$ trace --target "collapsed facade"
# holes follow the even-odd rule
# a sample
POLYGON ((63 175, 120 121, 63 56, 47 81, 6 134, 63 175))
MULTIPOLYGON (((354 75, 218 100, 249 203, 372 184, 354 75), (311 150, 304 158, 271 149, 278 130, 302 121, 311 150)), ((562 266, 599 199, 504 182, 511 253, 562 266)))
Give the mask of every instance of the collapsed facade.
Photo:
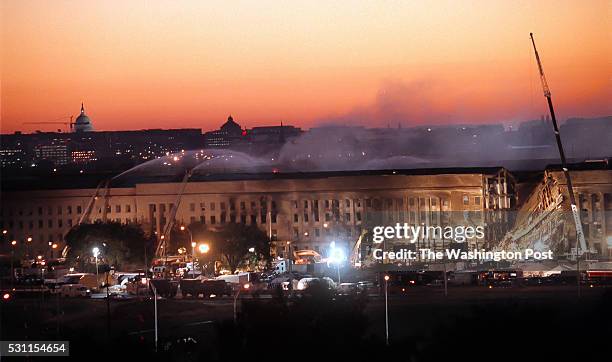
MULTIPOLYGON (((576 254, 576 229, 570 206, 567 182, 560 167, 550 167, 545 170, 542 178, 523 203, 517 214, 515 226, 499 246, 500 249, 519 249, 532 248, 538 250, 551 249, 557 257, 574 259, 576 254)), ((569 171, 587 245, 589 259, 608 260, 612 255, 612 171, 608 162, 599 162, 572 165, 569 171)))

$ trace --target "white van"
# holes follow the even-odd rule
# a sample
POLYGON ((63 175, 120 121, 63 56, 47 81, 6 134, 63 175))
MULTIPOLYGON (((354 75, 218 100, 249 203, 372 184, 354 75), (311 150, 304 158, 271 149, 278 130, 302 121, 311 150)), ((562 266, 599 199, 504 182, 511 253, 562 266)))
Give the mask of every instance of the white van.
POLYGON ((60 295, 63 297, 87 297, 91 296, 91 290, 85 286, 80 284, 63 284, 60 289, 60 295))

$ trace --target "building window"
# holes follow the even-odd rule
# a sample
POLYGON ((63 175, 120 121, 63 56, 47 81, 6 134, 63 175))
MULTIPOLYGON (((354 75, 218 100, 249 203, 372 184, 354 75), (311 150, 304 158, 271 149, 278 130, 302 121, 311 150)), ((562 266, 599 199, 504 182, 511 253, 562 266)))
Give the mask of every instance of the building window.
POLYGON ((67 212, 68 214, 72 214, 72 207, 71 206, 67 206, 67 212))
POLYGON ((304 208, 307 209, 308 207, 308 202, 306 199, 304 202, 304 208))
POLYGON ((345 213, 345 220, 346 222, 350 222, 351 221, 350 214, 351 213, 345 213))
POLYGON ((298 216, 298 214, 294 214, 294 223, 297 223, 299 221, 298 216))
POLYGON ((115 212, 117 213, 121 213, 121 205, 116 205, 115 208, 115 212))
POLYGON ((250 222, 253 226, 254 225, 257 223, 256 216, 257 215, 250 215, 250 222))
POLYGON ((308 215, 308 214, 309 213, 305 212, 304 213, 303 219, 306 224, 309 220, 308 215))
POLYGON ((125 205, 126 212, 129 213, 131 212, 131 205, 127 204, 128 205, 125 205))
POLYGON ((350 201, 349 199, 345 199, 345 207, 350 207, 350 201))
POLYGON ((241 210, 245 210, 246 208, 246 204, 243 200, 241 203, 240 201, 240 208, 241 210))
POLYGON ((216 224, 216 218, 213 214, 210 218, 211 222, 209 223, 213 224, 216 224))
POLYGON ((211 206, 211 211, 214 211, 215 209, 215 203, 213 202, 211 202, 210 208, 211 206))
POLYGON ((296 200, 292 200, 292 202, 294 206, 294 208, 298 208, 298 201, 296 200))
POLYGON ((465 193, 462 197, 463 204, 465 205, 469 205, 469 196, 466 194, 465 193))
POLYGON ((481 203, 481 198, 480 196, 476 196, 474 199, 475 203, 475 205, 480 205, 481 203))
POLYGON ((195 212, 195 207, 196 207, 195 203, 190 203, 189 207, 190 211, 191 212, 195 212))
POLYGON ((81 206, 77 206, 77 214, 81 214, 82 212, 82 207, 81 206))
POLYGON ((362 220, 361 213, 362 212, 356 212, 356 221, 360 221, 362 220))

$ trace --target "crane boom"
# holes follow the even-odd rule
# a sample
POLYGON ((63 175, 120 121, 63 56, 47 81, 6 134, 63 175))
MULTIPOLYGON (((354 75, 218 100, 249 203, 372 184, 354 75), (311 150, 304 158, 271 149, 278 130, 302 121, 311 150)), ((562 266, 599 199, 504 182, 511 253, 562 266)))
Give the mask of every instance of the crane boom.
POLYGON ((557 145, 560 156, 562 169, 567 182, 568 193, 569 195, 573 219, 575 223, 577 238, 576 251, 578 255, 578 245, 584 253, 587 249, 586 243, 578 210, 571 180, 561 140, 560 133, 557 122, 552 101, 550 90, 544 74, 543 67, 534 40, 533 33, 530 33, 530 36, 538 66, 541 80, 545 97, 546 97, 554 130, 557 145))
POLYGON ((185 174, 179 187, 179 190, 177 194, 176 200, 170 212, 169 218, 159 239, 159 242, 156 248, 156 256, 161 256, 167 254, 168 244, 168 240, 173 227, 174 227, 175 219, 182 197, 188 181, 192 174, 192 170, 188 170, 185 174))

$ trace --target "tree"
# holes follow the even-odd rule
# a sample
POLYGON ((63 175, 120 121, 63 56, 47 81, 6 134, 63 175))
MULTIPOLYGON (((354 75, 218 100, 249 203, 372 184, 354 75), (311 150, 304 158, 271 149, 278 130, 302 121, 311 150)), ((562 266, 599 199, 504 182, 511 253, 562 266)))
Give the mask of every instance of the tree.
POLYGON ((232 273, 234 273, 238 267, 249 259, 249 256, 253 256, 260 260, 264 259, 269 261, 270 253, 270 240, 264 232, 254 225, 248 225, 236 223, 229 223, 222 228, 218 234, 215 243, 216 248, 225 259, 232 273), (252 248, 254 249, 253 254, 248 250, 252 248))
POLYGON ((74 227, 70 230, 66 236, 66 243, 68 250, 67 258, 69 262, 79 264, 82 269, 92 257, 92 249, 97 246, 100 250, 100 254, 99 258, 100 262, 118 267, 125 264, 131 263, 141 265, 144 263, 144 248, 150 248, 152 244, 151 240, 146 237, 142 229, 137 224, 122 224, 118 222, 105 222, 97 221, 92 224, 81 224, 74 227))

